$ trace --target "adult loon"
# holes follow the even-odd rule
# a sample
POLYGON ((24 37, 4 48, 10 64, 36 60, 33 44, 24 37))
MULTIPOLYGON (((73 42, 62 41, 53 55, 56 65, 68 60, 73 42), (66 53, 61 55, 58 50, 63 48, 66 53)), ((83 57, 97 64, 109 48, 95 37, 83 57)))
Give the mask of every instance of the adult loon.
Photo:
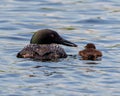
POLYGON ((71 42, 64 39, 55 31, 48 29, 42 29, 44 30, 39 30, 33 34, 33 35, 30 41, 30 44, 29 44, 20 51, 17 55, 18 58, 30 58, 42 60, 52 60, 60 58, 66 58, 67 56, 67 55, 62 47, 61 47, 57 44, 60 44, 73 47, 77 47, 77 45, 71 42))

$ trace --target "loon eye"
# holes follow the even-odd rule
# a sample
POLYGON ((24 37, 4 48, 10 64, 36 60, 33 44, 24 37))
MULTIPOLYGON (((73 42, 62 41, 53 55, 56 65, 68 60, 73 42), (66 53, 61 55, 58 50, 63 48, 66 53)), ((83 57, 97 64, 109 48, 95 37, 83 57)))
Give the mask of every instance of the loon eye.
POLYGON ((54 34, 51 34, 51 37, 54 38, 55 37, 54 34))

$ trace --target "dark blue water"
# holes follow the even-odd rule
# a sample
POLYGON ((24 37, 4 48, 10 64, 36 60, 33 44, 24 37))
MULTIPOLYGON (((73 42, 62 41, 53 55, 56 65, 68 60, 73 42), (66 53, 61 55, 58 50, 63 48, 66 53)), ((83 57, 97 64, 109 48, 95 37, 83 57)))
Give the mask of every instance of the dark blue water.
POLYGON ((120 0, 0 0, 0 53, 0 96, 120 96, 120 6, 120 0), (44 29, 46 28, 53 29, 59 33, 63 37, 75 43, 80 47, 77 48, 73 48, 62 46, 68 54, 73 55, 55 62, 48 62, 34 61, 30 59, 24 59, 16 58, 16 54, 25 46, 28 44, 34 32, 40 29, 44 29), (82 50, 85 44, 89 42, 95 43, 98 49, 102 51, 103 57, 101 61, 85 61, 81 60, 77 55, 79 50, 82 50))

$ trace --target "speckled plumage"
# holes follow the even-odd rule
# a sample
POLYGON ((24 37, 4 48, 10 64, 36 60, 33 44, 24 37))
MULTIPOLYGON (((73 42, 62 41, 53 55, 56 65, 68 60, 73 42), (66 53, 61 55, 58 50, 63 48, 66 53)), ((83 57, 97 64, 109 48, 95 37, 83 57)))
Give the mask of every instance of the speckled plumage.
POLYGON ((30 44, 28 45, 21 50, 17 55, 17 57, 22 58, 30 58, 42 60, 51 60, 59 58, 66 58, 67 56, 64 50, 59 45, 55 44, 30 44))

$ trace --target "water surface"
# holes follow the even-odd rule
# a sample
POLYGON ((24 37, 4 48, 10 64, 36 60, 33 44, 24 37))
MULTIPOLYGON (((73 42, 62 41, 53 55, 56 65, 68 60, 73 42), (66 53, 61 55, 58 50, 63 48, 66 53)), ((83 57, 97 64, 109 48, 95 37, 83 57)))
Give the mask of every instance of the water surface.
POLYGON ((120 58, 120 24, 120 0, 58 0, 0 0, 0 45, 1 43, 0 50, 0 95, 3 96, 65 96, 120 96, 120 58), (59 33, 63 37, 75 43, 80 47, 76 48, 71 48, 66 46, 62 46, 69 55, 73 55, 63 59, 61 59, 55 62, 46 62, 36 61, 29 59, 24 59, 16 58, 16 54, 25 46, 29 43, 31 37, 35 31, 40 29, 44 29, 46 28, 53 29, 59 33), (79 59, 81 58, 77 56, 79 50, 82 50, 85 45, 90 42, 95 43, 98 49, 102 51, 103 57, 101 61, 85 61, 79 59))

